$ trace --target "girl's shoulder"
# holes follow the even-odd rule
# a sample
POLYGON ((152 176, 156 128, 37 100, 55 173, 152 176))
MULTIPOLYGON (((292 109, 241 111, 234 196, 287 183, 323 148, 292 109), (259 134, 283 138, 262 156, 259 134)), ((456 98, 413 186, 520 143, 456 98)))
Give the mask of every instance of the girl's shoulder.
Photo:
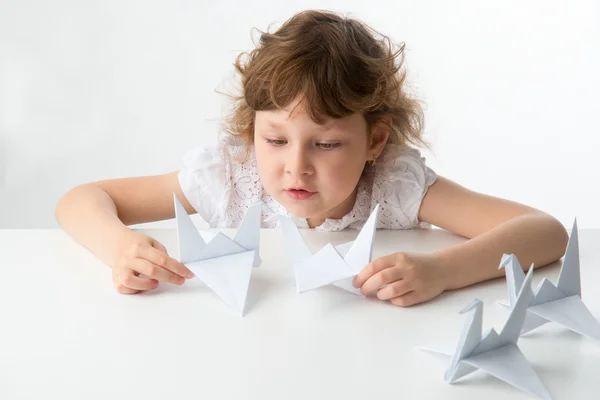
POLYGON ((421 154, 420 150, 407 145, 387 144, 381 155, 377 160, 372 172, 377 176, 399 180, 406 179, 413 177, 419 180, 428 179, 432 179, 432 184, 435 179, 435 173, 427 164, 426 158, 421 154))
POLYGON ((366 183, 370 192, 371 204, 381 204, 381 213, 379 227, 390 229, 407 229, 417 227, 425 227, 429 225, 419 222, 418 217, 419 208, 428 189, 437 180, 437 174, 426 164, 426 159, 418 149, 405 145, 388 144, 374 166, 370 167, 365 177, 366 183))

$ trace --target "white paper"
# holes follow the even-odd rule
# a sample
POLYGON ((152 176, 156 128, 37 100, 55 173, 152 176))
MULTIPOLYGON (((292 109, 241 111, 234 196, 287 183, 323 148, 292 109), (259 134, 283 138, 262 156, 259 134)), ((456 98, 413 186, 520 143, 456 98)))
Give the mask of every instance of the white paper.
MULTIPOLYGON (((528 313, 524 324, 520 333, 524 334, 549 322, 556 322, 579 334, 600 340, 600 325, 584 304, 581 296, 580 265, 578 239, 577 221, 575 219, 559 276, 558 282, 556 286, 546 278, 541 281, 528 308, 528 313)), ((518 261, 514 255, 510 255, 503 259, 506 271, 509 302, 512 306, 514 302, 515 293, 519 290, 524 273, 518 261)))
POLYGON ((333 284, 345 290, 355 294, 360 294, 360 290, 352 286, 352 279, 371 261, 373 241, 379 214, 380 206, 377 205, 354 241, 334 248, 330 243, 313 255, 303 239, 296 225, 288 218, 280 215, 281 227, 284 236, 286 253, 294 269, 297 289, 300 293, 330 284, 333 284))
POLYGON ((177 226, 180 260, 185 265, 201 280, 209 287, 232 309, 243 316, 244 308, 250 280, 252 268, 260 263, 259 253, 261 203, 257 203, 248 209, 234 239, 230 238, 222 233, 212 234, 201 234, 194 225, 191 219, 174 193, 174 202, 177 226), (206 237, 211 237, 207 242, 206 237))
MULTIPOLYGON (((531 282, 533 271, 531 266, 527 275, 523 280, 512 309, 502 330, 498 333, 492 328, 482 335, 483 307, 481 301, 476 299, 461 312, 468 314, 463 331, 444 376, 445 380, 449 383, 453 383, 460 378, 478 369, 482 370, 528 393, 543 399, 551 399, 550 395, 529 363, 518 348, 517 343, 523 323, 527 314, 527 309, 534 295, 531 289, 531 282)), ((507 266, 510 262, 504 257, 499 267, 507 266)), ((442 354, 446 354, 446 346, 441 346, 442 354)), ((427 351, 436 351, 435 347, 429 347, 427 351)))

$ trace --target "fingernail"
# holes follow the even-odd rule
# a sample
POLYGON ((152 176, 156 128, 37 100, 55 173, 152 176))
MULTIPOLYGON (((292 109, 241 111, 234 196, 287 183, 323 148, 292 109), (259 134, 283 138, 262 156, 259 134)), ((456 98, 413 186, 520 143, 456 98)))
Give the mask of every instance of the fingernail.
POLYGON ((178 285, 182 285, 185 281, 186 280, 182 277, 177 277, 176 282, 178 285))
POLYGON ((191 271, 187 273, 186 276, 189 279, 191 279, 195 277, 195 276, 191 271))

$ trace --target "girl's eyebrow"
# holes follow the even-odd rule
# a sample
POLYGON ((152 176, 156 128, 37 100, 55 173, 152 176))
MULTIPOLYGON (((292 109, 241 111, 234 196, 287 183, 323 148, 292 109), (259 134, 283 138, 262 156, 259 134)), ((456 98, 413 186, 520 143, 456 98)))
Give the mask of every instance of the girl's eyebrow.
POLYGON ((274 121, 268 120, 267 123, 270 127, 278 128, 282 128, 283 125, 279 123, 274 121))
MULTIPOLYGON (((327 121, 327 122, 317 127, 317 130, 321 132, 328 132, 334 128, 335 128, 335 125, 333 121, 327 121)), ((279 129, 283 129, 285 128, 285 124, 272 120, 268 120, 264 122, 269 126, 269 127, 279 129)))

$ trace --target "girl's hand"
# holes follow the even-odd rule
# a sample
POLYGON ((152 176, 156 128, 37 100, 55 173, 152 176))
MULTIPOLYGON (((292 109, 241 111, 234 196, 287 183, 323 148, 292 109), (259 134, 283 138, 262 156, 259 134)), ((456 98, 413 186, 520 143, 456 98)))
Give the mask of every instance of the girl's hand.
POLYGON ((436 256, 432 254, 398 253, 394 253, 375 260, 368 264, 353 280, 354 287, 359 288, 364 295, 375 293, 380 300, 389 300, 393 305, 406 307, 431 300, 448 288, 449 276, 447 270, 436 256))
POLYGON ((168 256, 166 249, 161 243, 146 235, 132 231, 127 231, 120 240, 120 244, 115 261, 112 266, 112 277, 113 285, 118 292, 124 294, 132 294, 157 288, 159 281, 168 282, 179 285, 183 284, 186 278, 193 278, 194 274, 180 262, 168 256), (140 274, 146 275, 150 279, 139 278, 140 274))

